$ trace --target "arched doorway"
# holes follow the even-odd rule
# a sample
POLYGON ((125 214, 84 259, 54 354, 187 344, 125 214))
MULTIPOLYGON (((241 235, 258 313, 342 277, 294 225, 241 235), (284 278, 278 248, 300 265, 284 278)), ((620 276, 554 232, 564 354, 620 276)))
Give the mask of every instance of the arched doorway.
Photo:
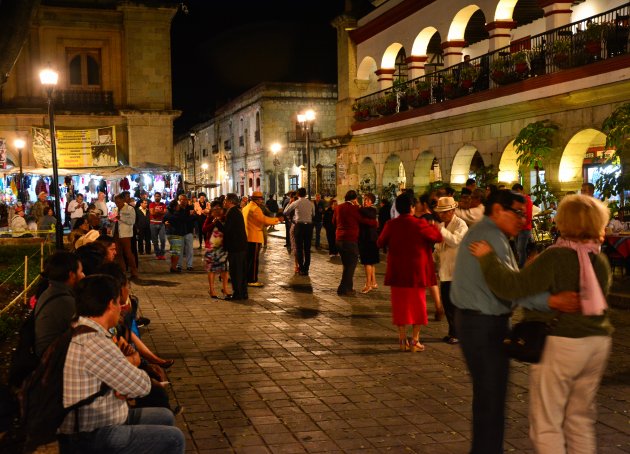
POLYGON ((406 174, 404 166, 401 159, 398 155, 390 155, 385 162, 383 173, 383 188, 385 188, 391 184, 395 186, 398 191, 403 190, 406 185, 406 174))
POLYGON ((560 187, 562 191, 578 190, 583 182, 587 181, 593 183, 599 178, 599 170, 605 158, 605 150, 606 137, 604 133, 595 129, 589 128, 578 132, 568 142, 563 151, 559 167, 558 179, 560 183, 560 187))
POLYGON ((359 166, 359 185, 361 192, 374 192, 377 186, 376 175, 376 167, 374 161, 369 157, 365 157, 359 166))
POLYGON ((414 168, 413 185, 414 192, 422 192, 433 182, 437 180, 433 169, 435 157, 433 153, 429 151, 424 151, 418 155, 414 168))
POLYGON ((471 145, 465 145, 458 150, 455 156, 451 170, 451 174, 450 183, 456 185, 464 185, 467 179, 475 176, 480 168, 484 167, 484 161, 477 149, 471 145))
POLYGON ((501 156, 501 159, 499 165, 498 182, 507 184, 517 182, 519 178, 519 167, 517 161, 518 156, 514 145, 514 141, 511 141, 505 148, 501 156))

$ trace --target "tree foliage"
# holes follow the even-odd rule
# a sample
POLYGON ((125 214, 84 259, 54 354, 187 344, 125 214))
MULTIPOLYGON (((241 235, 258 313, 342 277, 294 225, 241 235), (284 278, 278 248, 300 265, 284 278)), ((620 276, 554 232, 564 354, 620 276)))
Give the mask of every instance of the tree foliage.
POLYGON ((521 130, 514 141, 515 150, 517 154, 517 163, 535 169, 536 173, 536 185, 540 185, 540 181, 539 172, 543 165, 544 160, 549 156, 552 150, 553 139, 558 127, 548 120, 544 120, 535 122, 529 124, 521 130))
POLYGON ((601 172, 601 176, 595 183, 597 190, 601 193, 601 197, 604 199, 616 196, 620 196, 621 207, 624 203, 624 191, 630 189, 630 175, 627 176, 624 161, 630 156, 630 103, 626 103, 617 108, 603 122, 602 129, 606 136, 606 148, 615 150, 613 154, 608 157, 604 164, 608 169, 601 172))

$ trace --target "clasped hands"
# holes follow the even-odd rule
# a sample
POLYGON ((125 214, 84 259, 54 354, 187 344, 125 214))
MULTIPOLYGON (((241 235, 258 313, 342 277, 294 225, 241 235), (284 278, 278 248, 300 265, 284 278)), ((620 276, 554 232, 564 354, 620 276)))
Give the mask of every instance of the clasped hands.
MULTIPOLYGON (((563 291, 558 293, 550 295, 548 300, 548 304, 551 309, 561 312, 572 313, 581 312, 581 305, 578 292, 570 291, 563 291)), ((472 255, 478 258, 485 256, 493 252, 492 246, 486 241, 479 241, 469 244, 468 249, 472 255)))

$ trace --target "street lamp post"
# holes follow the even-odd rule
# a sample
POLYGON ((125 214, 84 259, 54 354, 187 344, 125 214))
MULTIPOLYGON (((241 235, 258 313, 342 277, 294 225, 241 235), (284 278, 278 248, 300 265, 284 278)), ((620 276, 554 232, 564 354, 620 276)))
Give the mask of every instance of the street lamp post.
POLYGON ((63 250, 63 229, 61 221, 60 194, 56 142, 55 130, 54 105, 52 95, 58 81, 58 73, 49 68, 41 71, 39 75, 42 84, 46 90, 47 94, 47 100, 49 119, 50 140, 52 156, 53 178, 52 193, 53 191, 54 199, 56 222, 55 237, 57 250, 63 250))
POLYGON ((196 134, 191 132, 190 135, 192 143, 192 148, 193 168, 193 182, 195 191, 195 195, 197 192, 197 186, 196 169, 196 165, 195 146, 195 142, 196 134))
POLYGON ((308 199, 312 198, 311 197, 311 186, 310 182, 311 162, 309 138, 310 138, 310 131, 312 128, 315 118, 315 112, 310 109, 301 114, 297 115, 298 122, 302 125, 302 129, 305 135, 305 143, 307 158, 307 163, 306 186, 308 199))
POLYGON ((280 163, 279 159, 278 159, 277 155, 281 150, 281 146, 280 144, 276 142, 271 145, 271 151, 274 157, 273 162, 274 167, 275 171, 275 188, 276 200, 278 200, 279 195, 278 174, 279 174, 278 170, 280 163))
POLYGON ((19 170, 19 189, 18 198, 24 206, 26 202, 24 195, 24 190, 23 186, 24 182, 23 171, 22 155, 22 151, 25 146, 25 141, 22 139, 15 139, 14 145, 18 152, 19 170))

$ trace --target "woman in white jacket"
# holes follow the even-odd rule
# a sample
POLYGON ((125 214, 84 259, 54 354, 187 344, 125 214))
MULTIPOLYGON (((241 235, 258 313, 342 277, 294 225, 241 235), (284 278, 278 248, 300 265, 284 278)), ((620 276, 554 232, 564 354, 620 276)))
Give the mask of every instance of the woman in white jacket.
POLYGON ((459 343, 455 327, 454 318, 455 308, 450 298, 450 290, 455 261, 459 246, 468 229, 467 223, 455 215, 455 209, 458 205, 452 197, 441 197, 433 211, 439 216, 441 221, 440 230, 444 242, 435 244, 434 258, 438 267, 438 272, 440 283, 440 291, 442 303, 449 326, 448 335, 443 338, 443 341, 453 345, 459 343))

